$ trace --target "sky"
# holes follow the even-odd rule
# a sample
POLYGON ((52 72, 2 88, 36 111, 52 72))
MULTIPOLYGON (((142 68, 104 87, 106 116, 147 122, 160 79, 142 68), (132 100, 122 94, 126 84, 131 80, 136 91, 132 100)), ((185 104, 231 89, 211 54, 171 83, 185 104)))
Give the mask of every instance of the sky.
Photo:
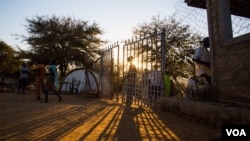
POLYGON ((124 40, 132 38, 132 31, 134 27, 145 22, 149 22, 153 16, 168 17, 174 14, 175 11, 174 6, 176 0, 0 0, 0 39, 15 49, 18 45, 21 49, 28 50, 28 45, 20 39, 16 39, 16 35, 15 37, 14 34, 23 35, 27 35, 26 28, 27 23, 26 19, 30 19, 35 16, 48 16, 50 17, 54 15, 58 17, 71 17, 78 20, 88 21, 90 25, 96 23, 104 32, 100 39, 108 41, 111 43, 124 40))

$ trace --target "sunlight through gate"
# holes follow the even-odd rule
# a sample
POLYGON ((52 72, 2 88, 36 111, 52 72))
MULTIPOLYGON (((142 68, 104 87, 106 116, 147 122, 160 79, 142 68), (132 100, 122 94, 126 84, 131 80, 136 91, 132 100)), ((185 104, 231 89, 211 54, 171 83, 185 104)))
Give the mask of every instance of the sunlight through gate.
POLYGON ((101 95, 104 97, 108 97, 116 100, 123 103, 134 104, 145 106, 152 106, 158 99, 164 95, 164 88, 165 64, 166 56, 165 33, 164 28, 161 32, 152 34, 145 35, 133 38, 124 42, 119 44, 118 42, 109 46, 102 51, 101 63, 100 70, 100 77, 101 95))

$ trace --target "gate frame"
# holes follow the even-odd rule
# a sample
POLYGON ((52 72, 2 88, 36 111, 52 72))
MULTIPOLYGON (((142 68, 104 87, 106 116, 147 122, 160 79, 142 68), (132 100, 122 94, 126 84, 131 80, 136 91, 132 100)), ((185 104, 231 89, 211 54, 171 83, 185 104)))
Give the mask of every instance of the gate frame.
MULTIPOLYGON (((143 37, 137 38, 136 36, 135 41, 132 37, 132 40, 126 40, 122 46, 122 50, 123 58, 124 59, 120 60, 121 54, 120 50, 121 50, 120 46, 118 42, 115 43, 110 45, 104 49, 103 49, 101 54, 100 73, 100 81, 101 97, 107 97, 111 99, 115 99, 118 103, 121 98, 122 98, 122 103, 124 103, 123 98, 124 98, 124 94, 120 95, 122 93, 122 89, 120 88, 121 83, 124 79, 126 73, 125 70, 125 56, 128 57, 129 55, 128 46, 132 45, 134 49, 137 43, 138 47, 142 48, 139 43, 142 43, 146 41, 146 45, 149 45, 149 42, 153 43, 152 38, 159 37, 160 45, 155 47, 160 47, 160 52, 161 56, 160 58, 160 62, 154 61, 157 63, 156 64, 160 63, 161 81, 161 96, 164 96, 165 85, 164 76, 165 78, 166 58, 166 50, 167 52, 165 37, 165 29, 163 28, 161 32, 153 34, 149 34, 149 36, 144 35, 143 37), (110 87, 110 94, 107 94, 104 87, 105 85, 102 83, 107 83, 103 80, 108 76, 105 76, 104 70, 105 71, 109 68, 104 68, 106 62, 104 61, 111 61, 111 73, 108 77, 111 80, 108 80, 110 87), (109 55, 110 56, 110 60, 105 60, 105 54, 109 55), (113 83, 113 81, 115 77, 116 77, 116 84, 113 83), (114 53, 114 49, 117 49, 117 54, 114 53), (119 68, 121 64, 122 68, 122 73, 119 68), (115 73, 114 71, 117 71, 116 72, 116 76, 111 75, 115 73), (120 79, 120 74, 123 79, 123 80, 120 79), (116 58, 116 64, 114 64, 115 60, 116 58), (114 55, 118 55, 116 56, 114 58, 114 55), (106 53, 111 53, 109 54, 106 53)), ((149 106, 146 104, 137 104, 140 105, 145 105, 149 106)), ((136 50, 133 50, 134 54, 135 54, 136 50)), ((150 62, 146 62, 147 66, 150 62)), ((156 39, 156 45, 158 43, 156 39)), ((138 58, 138 64, 140 63, 138 58)), ((149 67, 152 67, 152 62, 151 62, 151 66, 149 67)))

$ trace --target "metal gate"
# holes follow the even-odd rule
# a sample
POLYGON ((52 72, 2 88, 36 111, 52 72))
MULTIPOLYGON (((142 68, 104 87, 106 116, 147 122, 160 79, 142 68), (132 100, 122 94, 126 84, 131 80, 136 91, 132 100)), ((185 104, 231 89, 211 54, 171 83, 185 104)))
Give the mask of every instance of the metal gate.
POLYGON ((133 38, 122 43, 115 43, 109 46, 102 50, 101 62, 100 71, 100 76, 101 96, 110 98, 115 99, 120 102, 130 104, 134 104, 146 106, 152 106, 156 101, 158 99, 164 95, 164 84, 166 52, 165 37, 165 31, 164 28, 161 32, 152 34, 145 35, 133 38))

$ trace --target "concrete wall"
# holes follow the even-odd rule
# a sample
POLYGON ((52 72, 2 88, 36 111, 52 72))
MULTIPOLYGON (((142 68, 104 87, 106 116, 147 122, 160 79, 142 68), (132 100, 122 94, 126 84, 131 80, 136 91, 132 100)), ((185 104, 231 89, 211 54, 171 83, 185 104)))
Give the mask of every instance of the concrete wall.
POLYGON ((228 0, 206 0, 207 4, 209 30, 212 58, 212 82, 214 89, 213 96, 221 99, 232 100, 240 102, 250 102, 250 34, 243 35, 233 39, 232 33, 231 18, 229 2, 228 0))

